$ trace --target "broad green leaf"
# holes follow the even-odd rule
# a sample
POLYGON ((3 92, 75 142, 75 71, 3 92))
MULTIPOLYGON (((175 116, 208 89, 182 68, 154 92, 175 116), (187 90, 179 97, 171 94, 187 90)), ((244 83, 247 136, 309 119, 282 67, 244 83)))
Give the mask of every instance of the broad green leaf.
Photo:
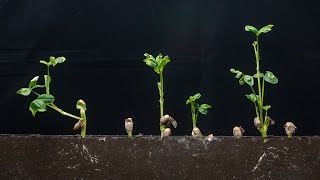
POLYGON ((81 99, 77 101, 76 108, 82 110, 87 110, 86 105, 86 103, 81 99))
POLYGON ((263 109, 267 111, 271 108, 271 105, 267 105, 263 106, 263 109))
POLYGON ((254 79, 249 75, 244 75, 244 80, 249 86, 253 86, 254 84, 254 79))
POLYGON ((42 64, 44 64, 48 66, 49 65, 48 62, 47 62, 43 60, 38 61, 42 64))
POLYGON ((264 80, 268 82, 269 83, 273 84, 277 84, 278 83, 278 79, 277 78, 272 72, 268 71, 267 70, 264 76, 264 80))
POLYGON ((257 100, 257 96, 252 93, 248 95, 245 95, 247 98, 253 102, 256 102, 257 100))
POLYGON ((26 96, 30 95, 31 91, 31 89, 29 88, 22 88, 15 93, 17 93, 21 95, 26 96))
POLYGON ((55 59, 55 57, 51 56, 50 56, 49 60, 50 58, 50 65, 51 65, 55 66, 57 63, 55 59))
POLYGON ((42 101, 46 104, 48 104, 53 103, 55 99, 53 95, 47 94, 42 94, 40 95, 39 95, 37 99, 41 100, 42 101))
POLYGON ((143 60, 147 65, 153 68, 156 68, 158 65, 154 60, 147 58, 143 60))
POLYGON ((262 33, 267 33, 273 29, 271 28, 275 25, 270 24, 268 25, 263 27, 259 30, 257 35, 261 34, 262 33))
POLYGON ((242 85, 244 85, 245 84, 244 77, 243 75, 239 80, 239 84, 242 85))
MULTIPOLYGON (((258 78, 257 73, 252 76, 254 78, 258 78)), ((264 76, 264 74, 262 73, 260 73, 260 78, 263 78, 264 76)))
POLYGON ((253 26, 247 25, 246 27, 245 25, 245 30, 249 32, 251 32, 255 34, 259 33, 258 32, 258 30, 253 26))
POLYGON ((51 79, 51 77, 47 75, 44 75, 45 85, 46 87, 50 87, 51 79))
POLYGON ((33 101, 30 104, 29 109, 32 113, 33 116, 35 116, 38 111, 40 112, 44 112, 46 111, 46 107, 45 103, 41 100, 39 99, 37 99, 33 101))
POLYGON ((59 57, 55 59, 55 62, 58 63, 62 63, 66 61, 66 58, 64 57, 59 57))
POLYGON ((194 101, 201 98, 201 94, 200 93, 196 93, 193 97, 194 101))
POLYGON ((206 115, 208 111, 209 108, 211 108, 211 106, 207 104, 203 104, 197 108, 200 113, 206 115))
POLYGON ((29 88, 31 88, 35 86, 36 84, 37 86, 37 81, 39 78, 39 76, 34 77, 32 80, 31 80, 29 84, 29 88))

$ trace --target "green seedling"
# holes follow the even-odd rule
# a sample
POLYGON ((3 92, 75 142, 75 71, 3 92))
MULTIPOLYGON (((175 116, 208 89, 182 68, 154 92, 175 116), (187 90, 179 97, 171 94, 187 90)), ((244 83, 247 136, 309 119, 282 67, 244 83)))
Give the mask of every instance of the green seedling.
MULTIPOLYGON (((160 82, 157 83, 160 97, 159 104, 160 102, 160 120, 164 115, 164 91, 163 76, 163 72, 164 68, 170 61, 169 57, 168 56, 164 56, 164 57, 160 54, 155 58, 151 55, 147 53, 146 53, 143 55, 147 58, 144 59, 144 61, 148 66, 152 67, 157 74, 159 74, 160 78, 160 82)), ((165 125, 160 123, 161 138, 163 135, 163 133, 165 129, 165 125)))
POLYGON ((192 121, 193 127, 192 136, 197 137, 202 136, 201 132, 200 131, 198 127, 197 129, 197 121, 199 112, 204 115, 206 115, 208 111, 208 109, 212 107, 212 106, 207 104, 203 104, 199 105, 196 101, 196 100, 200 99, 201 95, 202 94, 198 93, 194 95, 189 97, 190 98, 186 101, 186 105, 190 104, 192 117, 192 121))
POLYGON ((66 61, 66 57, 60 57, 56 58, 51 56, 49 61, 47 62, 43 60, 40 60, 40 63, 46 65, 47 69, 47 73, 44 77, 44 85, 38 85, 37 82, 39 78, 39 76, 34 77, 29 83, 28 87, 26 88, 22 88, 15 93, 17 93, 24 96, 28 96, 32 93, 36 95, 38 97, 30 103, 29 109, 34 117, 35 117, 36 113, 39 112, 43 112, 47 111, 47 107, 49 107, 57 111, 63 115, 77 120, 79 121, 75 124, 74 129, 76 130, 81 128, 81 134, 82 138, 85 138, 86 134, 86 128, 87 124, 86 115, 85 110, 86 112, 86 106, 85 102, 81 99, 77 101, 76 108, 80 110, 80 117, 66 112, 59 108, 54 104, 55 98, 50 92, 51 77, 50 74, 50 67, 54 67, 58 64, 60 64, 66 61), (37 89, 42 89, 40 88, 45 88, 45 93, 41 94, 35 91, 37 89))
POLYGON ((269 105, 264 105, 265 82, 272 84, 277 84, 278 80, 276 76, 270 71, 266 71, 265 73, 261 73, 260 68, 260 63, 259 40, 259 35, 266 33, 272 30, 273 25, 269 25, 265 26, 258 30, 255 27, 247 25, 245 28, 245 30, 254 34, 255 34, 256 38, 252 45, 255 53, 256 65, 256 72, 253 76, 245 74, 238 70, 230 69, 232 73, 236 74, 235 78, 239 79, 239 84, 242 85, 247 84, 250 88, 252 92, 251 94, 247 94, 246 97, 254 103, 256 115, 254 122, 255 125, 261 134, 264 142, 268 141, 267 140, 267 133, 269 125, 275 122, 268 117, 268 110, 272 107, 269 105), (257 82, 257 88, 254 88, 255 78, 257 82))

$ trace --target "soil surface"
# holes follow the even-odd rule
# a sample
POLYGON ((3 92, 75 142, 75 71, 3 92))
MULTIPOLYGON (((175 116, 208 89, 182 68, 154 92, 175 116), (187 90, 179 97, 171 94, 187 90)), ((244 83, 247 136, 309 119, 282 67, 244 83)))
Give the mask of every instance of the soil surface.
POLYGON ((245 137, 238 139, 231 137, 216 137, 212 142, 208 142, 203 139, 193 139, 189 137, 170 137, 162 140, 157 136, 145 136, 130 138, 122 136, 89 136, 85 139, 75 136, 0 135, 0 179, 131 179, 146 179, 150 180, 157 179, 229 179, 243 179, 247 180, 254 179, 265 179, 316 180, 320 179, 320 137, 294 137, 290 139, 283 137, 271 137, 267 143, 263 143, 261 137, 245 137))

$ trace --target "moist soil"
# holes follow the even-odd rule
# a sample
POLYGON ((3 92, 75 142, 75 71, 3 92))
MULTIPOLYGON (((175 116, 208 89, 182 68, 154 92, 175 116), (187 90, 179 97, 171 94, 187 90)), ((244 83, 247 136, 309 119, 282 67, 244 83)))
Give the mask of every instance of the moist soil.
POLYGON ((247 180, 254 179, 301 179, 316 180, 320 179, 320 137, 295 137, 288 139, 284 137, 270 137, 267 143, 263 143, 261 137, 245 137, 238 139, 231 137, 215 137, 213 141, 209 142, 204 139, 196 139, 186 136, 175 136, 161 139, 157 136, 141 136, 130 138, 123 136, 87 136, 84 140, 77 136, 18 135, 0 135, 0 179, 131 179, 209 179, 243 179, 247 180))

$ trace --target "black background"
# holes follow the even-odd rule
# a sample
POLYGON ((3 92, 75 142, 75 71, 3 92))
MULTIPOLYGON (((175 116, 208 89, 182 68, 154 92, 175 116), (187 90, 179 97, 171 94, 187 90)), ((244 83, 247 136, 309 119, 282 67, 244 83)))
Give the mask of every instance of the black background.
POLYGON ((243 26, 250 24, 259 28, 268 24, 275 24, 273 31, 260 37, 261 57, 261 69, 274 71, 280 82, 276 86, 267 85, 265 98, 266 104, 271 104, 270 116, 276 121, 276 125, 270 128, 269 135, 285 135, 283 126, 286 121, 293 121, 298 128, 298 135, 319 135, 319 87, 318 72, 320 65, 319 43, 320 37, 319 4, 315 1, 269 0, 265 1, 247 0, 236 1, 232 0, 141 0, 137 1, 125 0, 92 1, 58 0, 18 0, 14 1, 0 0, 0 83, 0 104, 1 118, 0 133, 76 134, 72 129, 75 121, 49 109, 47 113, 39 113, 33 118, 28 107, 34 96, 24 97, 14 93, 19 89, 26 86, 33 77, 39 75, 41 84, 46 71, 45 66, 38 63, 40 59, 48 60, 50 56, 64 56, 68 59, 64 64, 56 66, 52 71, 52 93, 56 98, 56 105, 68 112, 79 115, 75 107, 76 101, 81 98, 87 102, 88 134, 125 134, 124 119, 130 116, 135 120, 134 134, 159 134, 159 96, 156 84, 159 78, 152 68, 146 66, 143 61, 145 51, 156 56, 159 53, 170 56, 171 61, 164 70, 165 110, 178 121, 178 128, 172 131, 174 135, 190 135, 192 125, 191 121, 190 108, 184 104, 189 96, 199 92, 203 95, 199 102, 213 105, 206 116, 199 116, 198 125, 204 134, 213 133, 217 135, 231 135, 233 126, 240 125, 246 129, 246 135, 260 135, 251 122, 255 115, 253 104, 243 95, 251 91, 245 86, 240 86, 229 69, 233 67, 249 74, 255 74, 255 58, 251 44, 254 40, 254 35, 245 31, 243 26))

